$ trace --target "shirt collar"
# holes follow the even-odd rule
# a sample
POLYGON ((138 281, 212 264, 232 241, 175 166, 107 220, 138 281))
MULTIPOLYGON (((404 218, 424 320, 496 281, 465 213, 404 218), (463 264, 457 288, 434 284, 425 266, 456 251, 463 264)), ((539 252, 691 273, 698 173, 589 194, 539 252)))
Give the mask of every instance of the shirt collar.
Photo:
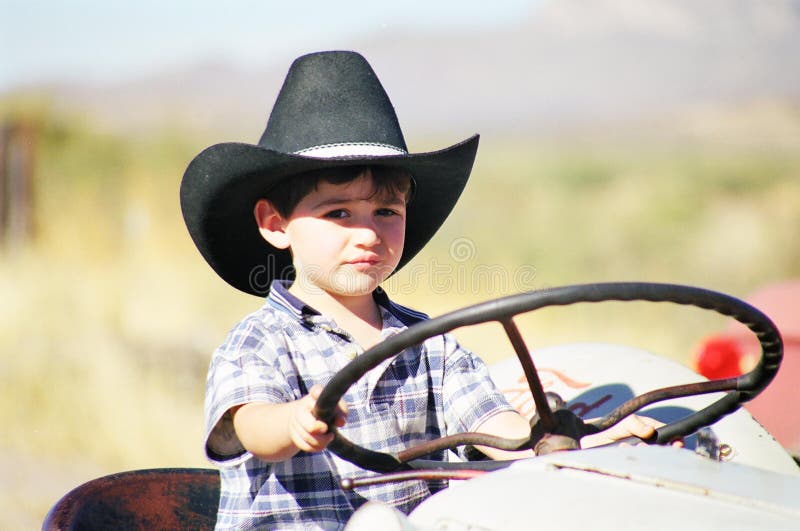
POLYGON ((292 282, 288 280, 277 279, 272 281, 267 299, 268 302, 279 309, 286 311, 301 321, 311 315, 320 315, 319 312, 289 292, 289 288, 292 282))
MULTIPOLYGON (((291 281, 287 280, 277 279, 272 281, 267 301, 278 308, 286 311, 297 319, 305 321, 312 316, 320 316, 319 312, 289 292, 291 281)), ((417 322, 427 319, 426 315, 397 304, 391 301, 386 293, 382 288, 378 287, 373 293, 373 297, 378 305, 386 310, 407 327, 417 322)))

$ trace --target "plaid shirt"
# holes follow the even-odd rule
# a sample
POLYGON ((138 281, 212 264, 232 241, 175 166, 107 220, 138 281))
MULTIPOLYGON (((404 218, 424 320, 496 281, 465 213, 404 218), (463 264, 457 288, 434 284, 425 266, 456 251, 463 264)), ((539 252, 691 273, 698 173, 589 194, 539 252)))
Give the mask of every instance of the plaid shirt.
MULTIPOLYGON (((362 350, 347 332, 287 292, 288 284, 275 281, 264 306, 238 323, 214 354, 208 375, 205 409, 207 457, 220 467, 222 486, 217 528, 268 528, 341 529, 355 510, 368 500, 384 502, 407 513, 434 492, 446 486, 445 482, 410 481, 342 490, 339 479, 372 474, 326 451, 314 453, 301 452, 280 463, 266 463, 246 451, 236 436, 229 409, 250 402, 283 403, 301 398, 313 384, 324 384, 362 350)), ((491 381, 482 360, 460 347, 451 335, 434 337, 383 362, 350 388, 343 398, 348 405, 347 423, 340 431, 353 442, 378 451, 394 453, 418 442, 464 431, 472 431, 493 414, 512 409, 491 381)), ((379 289, 375 296, 383 316, 382 339, 397 333, 426 316, 395 304, 379 289)), ((446 452, 430 458, 447 460, 446 452)))

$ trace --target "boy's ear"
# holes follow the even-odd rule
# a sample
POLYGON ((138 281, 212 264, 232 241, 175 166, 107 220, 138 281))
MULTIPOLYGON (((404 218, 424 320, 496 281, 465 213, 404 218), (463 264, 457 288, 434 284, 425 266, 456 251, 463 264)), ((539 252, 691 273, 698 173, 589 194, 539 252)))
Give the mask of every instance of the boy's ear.
POLYGON ((285 231, 285 221, 271 203, 265 199, 260 199, 256 204, 254 208, 254 215, 259 228, 259 232, 265 240, 273 246, 279 249, 285 249, 289 248, 290 244, 288 237, 285 231))

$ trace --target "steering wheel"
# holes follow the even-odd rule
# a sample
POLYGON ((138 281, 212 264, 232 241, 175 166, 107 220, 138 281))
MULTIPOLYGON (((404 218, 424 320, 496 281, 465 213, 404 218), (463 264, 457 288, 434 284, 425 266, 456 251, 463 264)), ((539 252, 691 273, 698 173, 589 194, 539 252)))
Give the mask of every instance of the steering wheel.
POLYGON ((414 325, 367 350, 339 371, 325 386, 316 402, 315 416, 328 424, 334 438, 328 447, 336 455, 365 469, 382 473, 430 467, 432 462, 418 459, 434 451, 465 445, 482 445, 508 450, 532 448, 543 438, 552 434, 565 435, 576 440, 585 435, 605 430, 648 405, 668 399, 726 391, 724 396, 703 409, 657 429, 649 443, 665 444, 691 434, 733 412, 764 389, 776 374, 783 356, 783 344, 779 331, 769 318, 756 308, 732 296, 700 288, 669 284, 643 283, 601 283, 569 286, 533 291, 497 299, 458 310, 414 325), (565 408, 551 408, 526 345, 512 318, 517 315, 546 307, 603 301, 634 301, 669 302, 709 310, 735 319, 749 328, 758 338, 762 352, 757 365, 749 372, 738 377, 693 383, 657 389, 630 399, 602 418, 586 423, 565 408), (334 425, 336 406, 349 387, 378 364, 427 339, 458 328, 496 320, 502 325, 521 363, 538 413, 529 438, 509 439, 471 432, 444 437, 423 443, 396 454, 378 452, 359 446, 345 438, 334 425))

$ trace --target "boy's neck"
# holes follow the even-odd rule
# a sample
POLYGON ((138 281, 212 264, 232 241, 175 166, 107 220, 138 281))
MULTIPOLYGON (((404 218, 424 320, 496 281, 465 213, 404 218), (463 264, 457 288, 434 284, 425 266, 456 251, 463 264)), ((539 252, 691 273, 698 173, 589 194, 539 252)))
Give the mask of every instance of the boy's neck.
POLYGON ((305 289, 301 283, 295 282, 288 288, 290 293, 318 311, 322 314, 335 320, 339 326, 352 333, 356 329, 371 328, 379 333, 382 328, 382 320, 379 308, 371 293, 367 294, 348 296, 334 295, 319 288, 305 289))

